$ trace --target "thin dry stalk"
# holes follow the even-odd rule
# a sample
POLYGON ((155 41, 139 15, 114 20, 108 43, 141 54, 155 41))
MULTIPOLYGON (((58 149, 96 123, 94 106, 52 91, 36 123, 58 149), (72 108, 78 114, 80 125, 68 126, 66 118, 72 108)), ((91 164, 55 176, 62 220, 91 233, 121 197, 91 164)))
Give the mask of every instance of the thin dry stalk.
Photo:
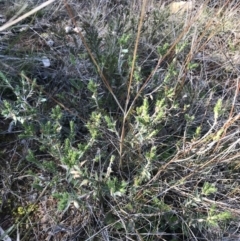
POLYGON ((25 14, 14 20, 11 20, 2 26, 0 28, 0 32, 6 29, 23 20, 37 12, 45 7, 49 5, 55 1, 57 0, 48 0, 48 1, 42 4, 30 11, 25 14))
POLYGON ((128 85, 128 91, 126 100, 125 105, 124 114, 122 123, 122 127, 120 141, 120 145, 119 149, 120 153, 120 160, 119 165, 121 169, 122 166, 123 151, 125 132, 125 127, 128 115, 128 103, 129 105, 131 87, 133 78, 135 65, 137 54, 138 46, 140 39, 140 35, 143 23, 143 20, 145 16, 145 10, 147 1, 145 0, 143 0, 142 4, 140 17, 139 19, 138 30, 135 45, 133 56, 132 64, 131 68, 130 77, 128 85))
MULTIPOLYGON (((217 31, 218 30, 212 31, 211 34, 203 44, 201 44, 201 47, 197 48, 198 43, 201 43, 202 40, 206 35, 204 31, 195 41, 195 43, 191 48, 191 49, 198 50, 198 52, 202 50, 212 38, 212 37, 216 35, 217 31)), ((183 89, 185 82, 186 70, 185 73, 181 79, 182 80, 178 83, 176 85, 174 93, 175 99, 177 98, 179 93, 181 93, 182 88, 183 89)), ((190 51, 188 55, 186 56, 186 60, 184 64, 184 68, 186 69, 186 68, 191 61, 193 56, 193 51, 190 51)), ((211 26, 215 24, 214 22, 214 18, 212 18, 212 20, 207 22, 205 26, 204 25, 204 29, 209 29, 210 27, 211 26)), ((217 12, 214 16, 214 17, 218 17, 221 12, 217 12)), ((205 9, 206 5, 209 1, 207 1, 203 6, 203 8, 201 9, 205 9)), ((200 16, 201 12, 200 10, 197 15, 198 16, 200 16)), ((217 29, 216 27, 215 29, 217 29)))
POLYGON ((126 98, 125 109, 125 113, 127 112, 127 108, 129 103, 130 97, 130 93, 133 77, 134 73, 135 65, 137 54, 138 46, 140 39, 140 35, 143 23, 144 16, 145 16, 146 0, 143 0, 141 11, 141 13, 139 21, 137 34, 136 39, 134 50, 132 63, 130 75, 128 87, 127 100, 126 98))

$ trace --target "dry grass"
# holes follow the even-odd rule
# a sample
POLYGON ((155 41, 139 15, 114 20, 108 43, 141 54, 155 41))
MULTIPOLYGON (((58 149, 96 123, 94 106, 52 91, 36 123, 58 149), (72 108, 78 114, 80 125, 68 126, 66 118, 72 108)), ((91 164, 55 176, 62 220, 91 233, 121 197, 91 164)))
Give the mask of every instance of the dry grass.
POLYGON ((174 14, 169 11, 168 4, 163 4, 159 1, 128 2, 91 0, 87 1, 57 1, 26 19, 23 15, 43 2, 37 1, 24 8, 24 3, 4 3, 1 14, 7 20, 22 18, 11 26, 0 27, 0 64, 1 68, 0 85, 1 100, 0 139, 0 160, 2 168, 0 172, 0 225, 13 240, 205 240, 238 240, 240 236, 238 229, 239 216, 239 183, 238 179, 239 163, 239 66, 240 50, 238 14, 239 2, 226 1, 221 5, 213 1, 197 2, 191 11, 174 14), (52 63, 49 67, 43 67, 43 55, 52 63))

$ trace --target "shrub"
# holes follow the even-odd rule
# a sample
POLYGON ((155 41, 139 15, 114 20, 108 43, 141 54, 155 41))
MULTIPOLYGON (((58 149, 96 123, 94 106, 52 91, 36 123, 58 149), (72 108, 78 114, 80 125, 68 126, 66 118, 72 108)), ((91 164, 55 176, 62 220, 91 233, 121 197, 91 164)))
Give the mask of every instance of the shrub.
MULTIPOLYGON (((131 3, 125 6, 115 5, 109 0, 106 5, 90 0, 88 14, 82 16, 82 30, 72 37, 75 43, 75 47, 64 46, 68 56, 63 57, 65 73, 63 79, 50 78, 49 83, 44 83, 37 75, 35 79, 28 76, 34 74, 34 70, 23 72, 17 77, 2 71, 0 75, 2 97, 1 108, 1 115, 11 121, 8 127, 8 132, 20 131, 16 137, 18 143, 22 143, 22 158, 17 167, 17 172, 23 171, 24 175, 31 185, 31 189, 38 193, 38 198, 31 200, 34 204, 34 214, 28 212, 19 222, 37 233, 35 224, 30 219, 39 215, 51 225, 63 223, 67 226, 67 220, 71 220, 69 224, 74 232, 65 231, 65 236, 78 236, 79 240, 93 240, 126 239, 154 240, 158 237, 170 240, 188 240, 204 238, 215 240, 225 232, 225 227, 233 217, 232 213, 236 210, 235 202, 230 198, 236 187, 238 131, 235 125, 239 117, 234 107, 237 91, 232 104, 230 95, 226 96, 227 91, 232 94, 232 88, 224 89, 222 75, 232 78, 235 66, 230 74, 229 69, 216 63, 209 52, 209 61, 202 56, 219 32, 218 27, 199 18, 207 8, 197 8, 195 15, 189 13, 178 17, 172 14, 165 8, 154 8, 145 16, 147 0, 138 6, 131 3), (45 205, 53 220, 43 215, 43 196, 45 205), (74 68, 72 76, 66 73, 74 68), (103 11, 95 11, 96 5, 103 11)), ((235 10, 231 8, 213 17, 223 21, 225 14, 235 10)), ((60 38, 71 37, 63 33, 60 38)), ((219 62, 224 61, 222 56, 218 56, 219 62)), ((50 56, 52 51, 48 50, 45 54, 50 56)), ((209 12, 208 18, 212 20, 213 16, 209 12)), ((25 193, 30 187, 26 186, 25 193)), ((16 225, 11 231, 15 231, 16 225)))

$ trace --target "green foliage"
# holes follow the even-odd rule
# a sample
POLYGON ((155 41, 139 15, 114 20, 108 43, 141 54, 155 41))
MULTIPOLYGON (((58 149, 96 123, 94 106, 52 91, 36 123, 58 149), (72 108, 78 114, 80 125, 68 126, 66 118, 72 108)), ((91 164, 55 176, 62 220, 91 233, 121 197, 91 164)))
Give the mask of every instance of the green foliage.
MULTIPOLYGON (((30 84, 26 79, 22 78, 18 79, 17 85, 13 87, 10 83, 10 82, 5 79, 2 73, 2 79, 4 80, 8 87, 14 90, 14 94, 17 98, 16 101, 6 100, 3 101, 4 108, 2 110, 2 115, 7 118, 12 118, 16 124, 18 121, 23 124, 25 122, 29 120, 33 120, 36 116, 37 114, 35 109, 29 103, 29 101, 35 97, 34 94, 34 90, 36 83, 34 79, 30 84)), ((36 100, 34 100, 34 106, 37 107, 42 103, 46 101, 46 99, 45 98, 36 96, 36 100)))
POLYGON ((205 182, 203 187, 202 190, 202 194, 206 195, 207 196, 211 194, 213 194, 217 192, 217 188, 211 184, 207 182, 205 182))
POLYGON ((201 126, 198 126, 196 129, 194 137, 195 138, 197 139, 200 135, 201 133, 201 128, 202 130, 201 126))
POLYGON ((88 129, 90 133, 92 138, 95 139, 100 135, 99 129, 101 124, 101 113, 96 112, 92 112, 91 116, 86 126, 87 126, 88 129))
POLYGON ((158 46, 157 49, 158 53, 162 56, 164 56, 167 52, 170 46, 170 44, 169 43, 165 43, 161 46, 158 46))
POLYGON ((30 149, 26 158, 29 162, 37 163, 37 161, 34 155, 34 154, 30 149))
POLYGON ((120 37, 119 42, 120 46, 126 46, 129 41, 131 37, 131 35, 129 34, 125 34, 125 33, 120 37))
POLYGON ((223 100, 219 99, 216 104, 214 108, 214 117, 216 121, 220 115, 222 111, 222 101, 223 100))
POLYGON ((145 125, 149 124, 150 119, 149 112, 149 106, 148 101, 146 98, 143 100, 143 104, 142 106, 137 108, 136 110, 137 114, 137 121, 142 124, 145 125))
POLYGON ((127 184, 128 186, 127 182, 123 181, 119 181, 115 176, 112 180, 112 178, 109 178, 106 182, 110 195, 115 198, 118 196, 120 197, 124 195, 126 192, 127 184))
POLYGON ((108 130, 112 132, 116 132, 116 128, 115 130, 116 125, 116 121, 113 121, 108 115, 104 115, 104 118, 107 124, 108 130))
POLYGON ((84 153, 80 150, 76 149, 71 146, 71 143, 69 138, 66 138, 63 147, 63 156, 62 160, 63 164, 67 165, 68 168, 70 168, 76 164, 80 159, 80 158, 83 154, 84 153))
POLYGON ((191 62, 193 63, 189 63, 188 65, 188 69, 191 70, 193 70, 197 68, 198 66, 199 68, 199 64, 197 63, 191 62))
MULTIPOLYGON (((166 84, 170 84, 172 79, 173 78, 177 76, 178 75, 178 71, 177 70, 174 62, 173 62, 168 66, 168 70, 166 75, 164 79, 164 83, 166 84)), ((169 97, 169 94, 167 93, 166 92, 166 96, 169 97)))
POLYGON ((58 210, 61 211, 65 210, 68 206, 70 203, 70 197, 69 193, 65 192, 61 193, 54 193, 53 196, 55 198, 58 200, 58 210))
POLYGON ((208 213, 208 216, 206 220, 206 223, 211 226, 217 226, 219 222, 225 222, 232 218, 232 214, 230 212, 226 211, 218 213, 216 210, 216 206, 212 206, 208 213))
POLYGON ((190 123, 194 120, 194 116, 190 116, 189 114, 185 114, 185 120, 189 123, 190 123))
POLYGON ((96 94, 97 90, 97 85, 98 84, 94 83, 95 82, 91 79, 88 84, 87 87, 93 94, 96 94))

